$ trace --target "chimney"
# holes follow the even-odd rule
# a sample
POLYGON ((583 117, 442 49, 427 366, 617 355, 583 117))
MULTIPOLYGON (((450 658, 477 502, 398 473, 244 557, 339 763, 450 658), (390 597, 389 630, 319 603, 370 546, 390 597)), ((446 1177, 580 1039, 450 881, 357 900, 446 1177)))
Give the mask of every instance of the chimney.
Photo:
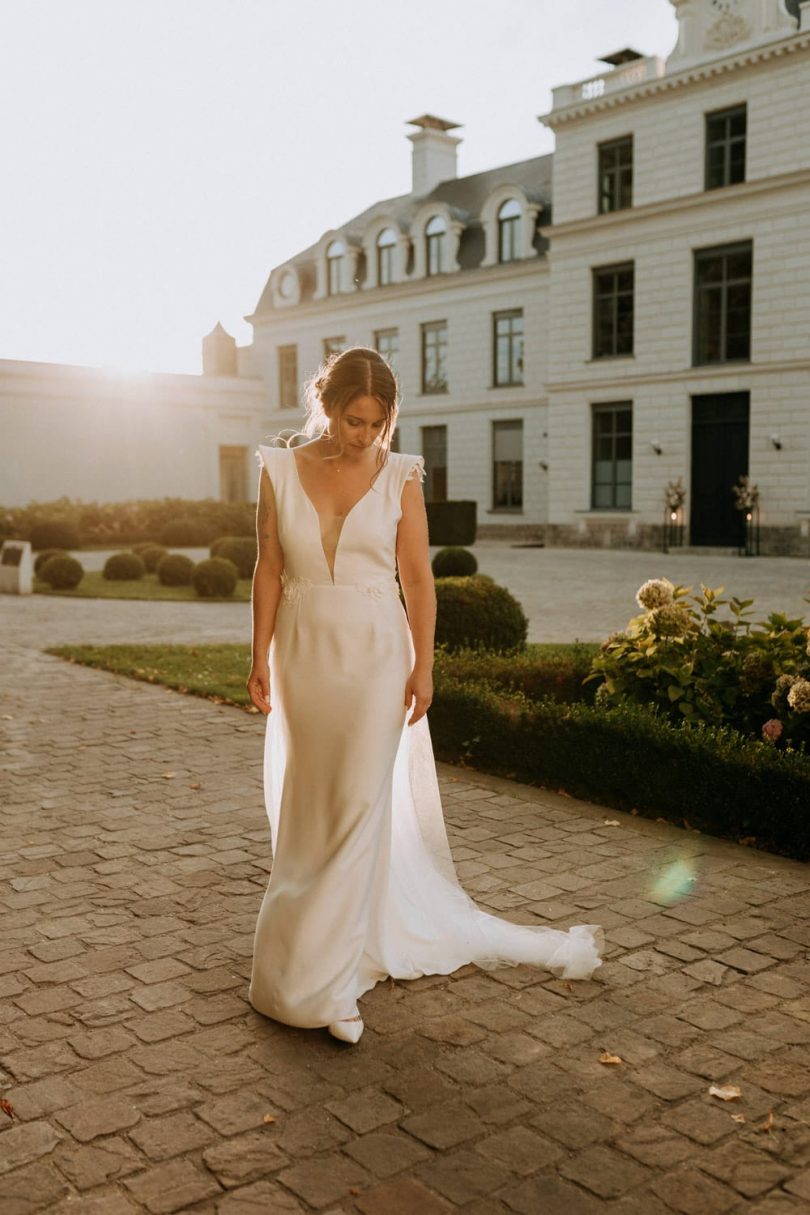
POLYGON ((456 147, 462 140, 447 133, 461 125, 429 114, 425 114, 413 120, 409 120, 409 124, 420 128, 406 137, 413 143, 412 162, 412 195, 421 196, 429 194, 439 183, 457 177, 457 162, 456 147))
POLYGON ((204 337, 202 342, 203 364, 203 374, 217 376, 236 376, 238 372, 237 347, 235 340, 218 322, 214 329, 204 337))

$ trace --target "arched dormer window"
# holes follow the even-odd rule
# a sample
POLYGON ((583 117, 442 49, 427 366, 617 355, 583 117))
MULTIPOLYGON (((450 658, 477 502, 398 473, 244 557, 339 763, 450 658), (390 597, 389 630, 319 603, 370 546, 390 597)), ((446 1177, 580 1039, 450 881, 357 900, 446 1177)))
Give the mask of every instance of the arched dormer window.
POLYGON ((345 243, 341 240, 334 240, 328 246, 326 252, 327 274, 327 294, 331 296, 340 294, 342 286, 342 267, 346 249, 345 243))
POLYGON ((446 244, 447 224, 445 218, 439 215, 434 215, 425 226, 425 263, 427 276, 433 276, 443 273, 446 268, 446 244))
POLYGON ((503 203, 499 208, 497 214, 498 248, 498 262, 505 263, 518 259, 521 255, 520 248, 520 228, 522 216, 522 209, 520 204, 516 199, 512 198, 503 203))
POLYGON ((395 267, 394 262, 398 238, 393 228, 387 227, 380 232, 376 240, 377 260, 377 282, 379 286, 388 285, 395 281, 395 267))

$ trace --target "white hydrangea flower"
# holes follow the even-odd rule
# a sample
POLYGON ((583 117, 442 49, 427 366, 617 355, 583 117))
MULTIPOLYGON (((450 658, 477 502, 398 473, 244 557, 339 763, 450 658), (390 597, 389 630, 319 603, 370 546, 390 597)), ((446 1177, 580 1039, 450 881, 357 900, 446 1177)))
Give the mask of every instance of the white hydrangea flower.
POLYGON ((674 585, 666 578, 647 580, 640 588, 636 596, 636 600, 640 607, 649 610, 662 607, 673 602, 674 596, 674 585))
POLYGON ((788 705, 796 712, 801 713, 810 712, 810 681, 803 678, 797 678, 793 683, 787 695, 788 705))

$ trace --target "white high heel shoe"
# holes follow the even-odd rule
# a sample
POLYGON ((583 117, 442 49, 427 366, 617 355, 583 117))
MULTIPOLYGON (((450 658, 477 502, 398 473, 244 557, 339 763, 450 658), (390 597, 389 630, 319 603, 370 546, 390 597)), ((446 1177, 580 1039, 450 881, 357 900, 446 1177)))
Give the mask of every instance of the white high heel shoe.
POLYGON ((340 1040, 353 1044, 358 1042, 363 1032, 364 1026, 363 1019, 359 1015, 355 1017, 347 1019, 342 1019, 328 1025, 328 1030, 331 1035, 340 1040))

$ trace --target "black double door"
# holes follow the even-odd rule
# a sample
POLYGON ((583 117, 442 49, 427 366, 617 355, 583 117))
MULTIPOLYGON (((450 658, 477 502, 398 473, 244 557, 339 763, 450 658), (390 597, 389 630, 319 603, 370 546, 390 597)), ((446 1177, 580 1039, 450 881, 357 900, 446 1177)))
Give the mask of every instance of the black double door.
POLYGON ((743 542, 744 528, 743 513, 736 509, 733 488, 741 476, 749 473, 749 395, 746 391, 733 393, 698 395, 692 397, 691 506, 690 541, 693 545, 738 546, 743 542))

